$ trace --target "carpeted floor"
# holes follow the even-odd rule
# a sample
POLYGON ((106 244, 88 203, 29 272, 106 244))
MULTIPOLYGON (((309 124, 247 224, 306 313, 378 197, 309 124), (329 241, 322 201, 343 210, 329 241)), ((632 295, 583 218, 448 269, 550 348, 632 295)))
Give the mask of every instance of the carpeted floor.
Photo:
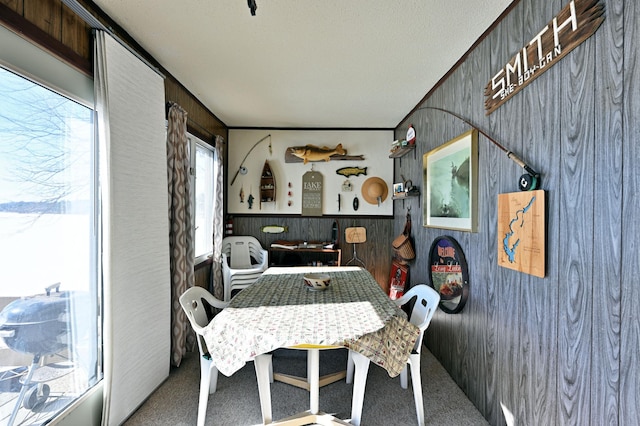
MULTIPOLYGON (((123 426, 154 425, 196 425, 199 387, 199 361, 197 353, 188 353, 180 368, 172 368, 170 376, 128 420, 123 426)), ((429 351, 425 347, 422 352, 421 365, 424 405, 428 425, 488 425, 486 421, 429 351)), ((218 426, 262 425, 254 366, 250 363, 230 377, 219 375, 217 391, 209 399, 206 424, 218 426)), ((399 378, 390 378, 384 369, 371 363, 368 375, 361 426, 417 425, 411 385, 406 390, 401 388, 399 378)), ((277 381, 271 384, 273 420, 282 419, 309 409, 309 392, 277 381)), ((320 388, 320 410, 342 419, 350 418, 352 386, 342 380, 320 388)), ((274 371, 289 374, 306 375, 306 351, 280 350, 273 355, 274 371)), ((321 375, 346 369, 346 349, 321 351, 321 375)))

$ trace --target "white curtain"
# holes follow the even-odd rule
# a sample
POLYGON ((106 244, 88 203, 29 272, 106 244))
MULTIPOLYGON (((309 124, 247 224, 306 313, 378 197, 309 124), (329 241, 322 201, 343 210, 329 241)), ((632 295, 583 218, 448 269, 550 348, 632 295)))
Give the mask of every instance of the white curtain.
POLYGON ((95 77, 97 121, 100 152, 100 177, 102 208, 102 255, 104 315, 104 398, 103 425, 119 425, 168 377, 170 346, 170 291, 166 149, 164 82, 162 78, 107 34, 96 31, 95 77))

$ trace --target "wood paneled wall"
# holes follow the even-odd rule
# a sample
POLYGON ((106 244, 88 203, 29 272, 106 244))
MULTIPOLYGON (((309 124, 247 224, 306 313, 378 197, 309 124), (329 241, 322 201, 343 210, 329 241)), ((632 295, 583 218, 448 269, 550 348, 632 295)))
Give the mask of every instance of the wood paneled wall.
MULTIPOLYGON (((488 117, 484 113, 484 88, 492 76, 564 7, 569 0, 523 0, 473 49, 461 65, 420 105, 444 108, 465 117, 542 173, 542 186, 548 196, 547 241, 548 250, 546 278, 541 279, 497 266, 497 194, 517 191, 517 178, 524 172, 485 137, 479 136, 479 231, 472 233, 423 228, 420 214, 413 215, 417 257, 411 268, 411 282, 428 281, 427 253, 435 236, 451 235, 459 242, 467 257, 471 280, 469 302, 459 315, 437 312, 426 336, 426 344, 492 425, 503 425, 510 414, 518 425, 599 425, 637 424, 640 410, 640 289, 636 282, 640 267, 638 219, 640 172, 635 164, 640 156, 640 45, 637 41, 640 24, 640 6, 633 0, 604 0, 606 20, 598 32, 488 117)), ((402 159, 402 174, 415 180, 422 174, 421 155, 469 129, 458 119, 438 111, 417 108, 396 130, 396 138, 403 137, 410 123, 416 128, 419 156, 402 159)), ((400 232, 402 212, 397 207, 394 233, 400 232)))
POLYGON ((353 258, 353 245, 344 242, 344 229, 353 226, 361 226, 367 229, 367 243, 357 244, 356 251, 359 259, 363 260, 366 265, 366 269, 370 271, 383 290, 388 291, 389 276, 392 254, 391 246, 394 219, 386 217, 341 217, 337 218, 329 217, 312 217, 290 216, 280 217, 258 216, 234 216, 234 235, 252 235, 258 238, 264 248, 268 248, 272 242, 279 239, 317 241, 331 241, 331 231, 334 220, 338 221, 341 235, 342 263, 343 265, 353 258), (261 232, 261 227, 275 224, 288 226, 288 232, 280 234, 266 234, 261 232))
POLYGON ((85 24, 76 14, 57 0, 0 0, 0 22, 9 28, 19 33, 65 61, 87 75, 92 74, 91 56, 92 50, 90 27, 85 24))

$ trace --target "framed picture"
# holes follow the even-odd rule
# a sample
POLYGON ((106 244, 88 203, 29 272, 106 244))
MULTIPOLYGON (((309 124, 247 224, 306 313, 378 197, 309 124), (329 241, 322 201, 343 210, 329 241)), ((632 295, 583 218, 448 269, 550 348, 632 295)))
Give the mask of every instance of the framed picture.
POLYGON ((394 192, 394 196, 401 196, 405 195, 405 190, 403 181, 399 183, 394 183, 393 186, 394 192))
POLYGON ((423 178, 425 193, 423 204, 423 226, 429 227, 473 232, 477 231, 477 187, 478 165, 478 131, 474 129, 423 155, 423 178))
POLYGON ((392 300, 394 300, 402 296, 404 293, 408 279, 409 273, 408 265, 404 265, 393 259, 392 263, 390 275, 389 296, 392 300))

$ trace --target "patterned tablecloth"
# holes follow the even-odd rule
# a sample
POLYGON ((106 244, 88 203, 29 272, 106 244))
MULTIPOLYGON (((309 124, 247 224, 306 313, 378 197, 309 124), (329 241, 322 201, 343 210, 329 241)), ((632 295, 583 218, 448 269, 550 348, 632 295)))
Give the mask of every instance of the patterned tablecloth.
POLYGON ((336 268, 327 272, 331 278, 330 288, 323 291, 313 291, 306 288, 303 281, 303 273, 267 273, 252 285, 238 293, 232 300, 229 306, 216 316, 205 329, 204 337, 214 363, 220 372, 229 376, 239 369, 256 356, 280 348, 306 344, 344 346, 361 353, 388 371, 391 377, 397 376, 404 366, 420 332, 418 328, 408 321, 405 313, 394 304, 382 290, 369 272, 365 270, 343 270, 336 268))

